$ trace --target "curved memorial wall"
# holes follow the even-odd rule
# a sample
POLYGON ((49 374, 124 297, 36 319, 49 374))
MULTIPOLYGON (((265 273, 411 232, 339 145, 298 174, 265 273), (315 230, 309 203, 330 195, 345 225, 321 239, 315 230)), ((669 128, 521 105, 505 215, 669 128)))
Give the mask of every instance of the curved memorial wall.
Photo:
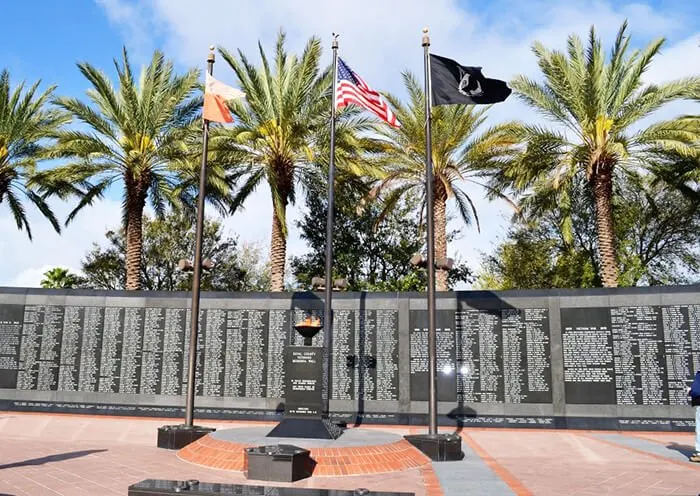
MULTIPOLYGON (((692 430, 693 414, 684 389, 700 366, 700 288, 689 287, 437 293, 437 320, 439 421, 444 424, 576 428, 692 430)), ((184 417, 190 318, 188 293, 88 291, 0 288, 0 409, 184 417)), ((427 315, 424 293, 339 293, 334 295, 334 326, 331 383, 331 408, 335 418, 372 423, 427 423, 428 399, 427 315)), ((281 419, 284 404, 285 346, 303 343, 292 327, 309 313, 323 317, 323 295, 311 293, 204 293, 201 303, 195 418, 281 419)), ((323 330, 314 339, 314 346, 323 344, 323 330)))

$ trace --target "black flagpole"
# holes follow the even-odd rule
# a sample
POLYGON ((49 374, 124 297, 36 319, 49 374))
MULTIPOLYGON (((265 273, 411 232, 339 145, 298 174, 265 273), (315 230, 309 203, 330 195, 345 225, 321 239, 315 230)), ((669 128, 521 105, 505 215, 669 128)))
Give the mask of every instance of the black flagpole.
POLYGON ((427 27, 423 31, 422 44, 424 51, 425 100, 425 112, 426 116, 425 123, 426 148, 425 152, 426 170, 427 247, 427 282, 428 338, 429 372, 429 435, 437 435, 437 379, 435 300, 434 236, 433 187, 431 121, 431 82, 429 53, 430 41, 427 27))
POLYGON ((434 236, 433 187, 431 119, 432 96, 431 85, 430 56, 429 50, 430 44, 428 29, 424 27, 422 41, 424 52, 425 96, 425 125, 426 147, 425 153, 426 171, 427 249, 427 294, 428 328, 429 395, 429 433, 409 435, 403 437, 434 461, 451 461, 460 460, 464 457, 461 448, 461 437, 457 434, 437 433, 437 368, 436 345, 435 290, 434 236))
POLYGON ((430 36, 428 36, 428 28, 424 28, 422 42, 425 67, 425 199, 427 214, 427 229, 428 261, 426 269, 428 273, 428 380, 429 384, 428 411, 429 429, 427 434, 411 434, 403 437, 434 461, 449 461, 460 460, 465 456, 462 452, 462 441, 458 434, 438 434, 437 429, 437 339, 435 325, 435 243, 433 207, 433 173, 431 121, 432 94, 430 76, 430 36))
POLYGON ((336 93, 337 85, 338 35, 333 33, 332 49, 333 53, 333 70, 331 108, 330 147, 330 155, 328 175, 328 205, 326 235, 325 270, 324 335, 327 367, 326 374, 326 394, 324 400, 324 415, 330 416, 330 407, 332 368, 333 319, 332 310, 332 297, 333 279, 332 272, 334 212, 334 191, 335 157, 336 93))
MULTIPOLYGON (((198 342, 199 315, 202 245, 204 217, 208 145, 209 120, 203 119, 203 148, 200 172, 195 245, 194 264, 190 325, 190 338, 188 364, 188 374, 185 425, 191 427, 193 423, 193 414, 195 394, 195 383, 197 348, 198 342)), ((210 76, 213 75, 213 67, 215 60, 214 47, 211 45, 207 60, 207 70, 210 76)))
MULTIPOLYGON (((198 346, 199 314, 202 246, 206 184, 209 122, 203 118, 203 147, 200 174, 194 261, 190 323, 190 337, 188 359, 188 368, 185 419, 185 424, 177 425, 166 425, 158 429, 157 447, 167 449, 180 449, 217 429, 193 425, 194 402, 195 396, 195 382, 198 346)), ((212 76, 215 59, 214 46, 210 46, 210 51, 207 58, 208 74, 212 76)))

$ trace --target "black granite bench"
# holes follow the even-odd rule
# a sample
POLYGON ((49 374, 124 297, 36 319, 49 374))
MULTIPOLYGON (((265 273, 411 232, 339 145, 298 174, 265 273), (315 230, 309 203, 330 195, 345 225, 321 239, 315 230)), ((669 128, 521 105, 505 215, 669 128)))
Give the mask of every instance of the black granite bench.
POLYGON ((193 480, 187 481, 165 480, 147 479, 128 487, 128 496, 148 496, 180 494, 190 496, 209 496, 213 495, 236 496, 415 496, 415 493, 397 492, 374 492, 361 488, 353 490, 318 489, 282 487, 250 486, 246 485, 211 483, 201 482, 193 480))

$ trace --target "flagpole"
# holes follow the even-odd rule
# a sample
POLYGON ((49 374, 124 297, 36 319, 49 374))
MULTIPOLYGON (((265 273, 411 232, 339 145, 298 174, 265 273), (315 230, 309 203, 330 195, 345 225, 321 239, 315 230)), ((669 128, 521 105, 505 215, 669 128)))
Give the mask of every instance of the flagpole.
POLYGON ((324 332, 327 358, 326 385, 326 395, 324 399, 324 414, 329 416, 330 408, 332 369, 332 353, 333 331, 332 298, 333 278, 332 273, 334 210, 334 186, 335 164, 335 143, 337 78, 338 56, 338 35, 333 32, 332 50, 333 54, 332 71, 331 123, 330 132, 330 155, 328 175, 328 204, 326 234, 325 273, 324 332))
POLYGON ((424 49, 425 104, 425 112, 426 116, 425 123, 426 149, 425 153, 426 169, 426 199, 427 221, 427 282, 428 338, 429 374, 429 435, 437 435, 437 384, 436 333, 435 304, 435 274, 434 251, 434 219, 433 204, 434 192, 432 164, 431 108, 431 81, 429 52, 430 44, 430 39, 427 28, 423 29, 422 45, 424 49))
MULTIPOLYGON (((193 274, 191 311, 190 322, 190 338, 188 364, 188 374, 185 423, 190 428, 193 424, 193 414, 195 394, 195 381, 198 341, 199 319, 200 287, 202 265, 201 265, 206 183, 209 124, 209 120, 203 119, 203 147, 199 181, 199 191, 197 211, 197 217, 193 274)), ((210 46, 210 51, 207 57, 207 69, 209 76, 213 75, 213 66, 215 61, 214 46, 210 46)))

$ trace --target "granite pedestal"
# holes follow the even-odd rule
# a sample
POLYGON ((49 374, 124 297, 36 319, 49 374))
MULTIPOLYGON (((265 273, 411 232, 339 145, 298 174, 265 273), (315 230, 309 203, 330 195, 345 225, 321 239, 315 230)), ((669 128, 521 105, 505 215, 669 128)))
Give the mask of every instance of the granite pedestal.
POLYGON ((279 444, 247 448, 246 452, 247 479, 284 482, 292 482, 306 478, 312 475, 315 462, 310 458, 308 450, 293 445, 279 444))
POLYGON ((158 428, 157 447, 167 449, 178 450, 208 434, 215 431, 215 428, 196 426, 189 426, 183 424, 179 425, 169 425, 158 428))
POLYGON ((427 434, 411 435, 403 436, 406 440, 434 461, 453 461, 460 460, 465 456, 461 450, 461 439, 459 435, 438 433, 434 435, 427 434))

